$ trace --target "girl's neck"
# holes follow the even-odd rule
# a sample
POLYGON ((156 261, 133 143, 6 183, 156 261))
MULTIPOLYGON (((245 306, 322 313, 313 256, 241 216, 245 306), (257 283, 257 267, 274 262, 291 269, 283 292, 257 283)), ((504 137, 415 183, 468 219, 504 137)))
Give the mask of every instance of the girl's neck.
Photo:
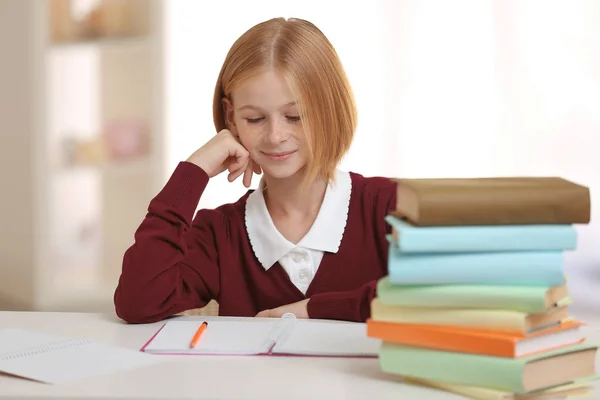
POLYGON ((301 184, 304 174, 302 170, 292 176, 280 179, 265 175, 264 178, 265 188, 264 195, 267 208, 271 215, 306 217, 307 218, 314 218, 318 212, 322 203, 327 187, 327 181, 320 179, 310 184, 305 190, 301 190, 301 184))

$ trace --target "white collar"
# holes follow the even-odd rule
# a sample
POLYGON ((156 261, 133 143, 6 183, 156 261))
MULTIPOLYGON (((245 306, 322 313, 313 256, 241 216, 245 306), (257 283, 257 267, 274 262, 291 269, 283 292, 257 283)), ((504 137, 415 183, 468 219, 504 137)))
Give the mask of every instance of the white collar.
POLYGON ((245 212, 245 220, 246 228, 253 251, 258 260, 263 266, 267 270, 284 256, 296 247, 300 247, 319 251, 336 253, 341 243, 346 225, 352 188, 351 176, 348 172, 337 170, 334 183, 328 185, 322 204, 314 223, 307 234, 296 244, 289 241, 278 231, 273 222, 267 209, 263 194, 264 186, 262 179, 258 189, 252 192, 247 198, 245 212))

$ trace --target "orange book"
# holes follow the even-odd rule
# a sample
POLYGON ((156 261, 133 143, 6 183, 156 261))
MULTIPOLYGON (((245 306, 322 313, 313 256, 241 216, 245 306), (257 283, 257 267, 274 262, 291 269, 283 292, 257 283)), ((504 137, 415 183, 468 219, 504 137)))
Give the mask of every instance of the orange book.
POLYGON ((513 358, 517 358, 526 356, 584 342, 586 337, 580 329, 582 322, 567 320, 557 325, 531 333, 485 329, 477 329, 454 326, 407 324, 384 322, 368 319, 367 324, 367 336, 384 341, 418 347, 422 347, 440 350, 513 358))

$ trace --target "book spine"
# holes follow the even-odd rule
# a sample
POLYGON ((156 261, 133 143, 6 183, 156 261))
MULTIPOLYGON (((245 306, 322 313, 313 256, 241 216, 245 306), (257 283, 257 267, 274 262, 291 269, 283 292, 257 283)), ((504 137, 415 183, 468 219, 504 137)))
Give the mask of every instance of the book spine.
POLYGON ((460 285, 432 285, 428 286, 399 286, 389 289, 378 290, 379 299, 383 304, 408 307, 420 307, 445 309, 454 308, 487 309, 496 309, 518 311, 526 313, 538 313, 547 311, 546 300, 546 287, 506 286, 460 285))
POLYGON ((453 327, 394 324, 372 321, 367 322, 367 336, 387 342, 447 351, 503 357, 514 357, 516 352, 516 343, 514 336, 496 336, 490 335, 493 331, 487 332, 487 335, 481 332, 457 332, 453 327))
POLYGON ((427 227, 393 228, 392 233, 389 238, 399 252, 404 253, 459 253, 482 252, 509 252, 532 251, 564 251, 576 249, 577 241, 577 232, 573 225, 534 225, 508 226, 456 227, 427 227))
POLYGON ((590 222, 591 206, 590 192, 589 188, 562 179, 548 178, 509 178, 505 179, 485 179, 435 183, 431 182, 425 184, 410 179, 398 180, 398 197, 403 199, 402 192, 415 194, 407 197, 413 201, 398 202, 396 213, 399 217, 408 216, 414 224, 419 226, 512 225, 547 224, 586 224, 590 222))
POLYGON ((445 255, 430 254, 420 255, 402 254, 390 247, 389 266, 389 277, 392 284, 402 285, 429 284, 485 284, 519 286, 549 286, 560 285, 564 283, 563 259, 563 252, 517 252, 495 253, 461 253, 445 255))
MULTIPOLYGON (((417 188, 419 201, 419 220, 412 222, 420 226, 485 225, 555 224, 586 224, 590 222, 591 203, 589 189, 583 186, 566 184, 555 186, 540 186, 515 190, 500 188, 485 190, 462 191, 450 192, 436 188, 429 190, 421 190, 417 188)), ((396 214, 403 217, 401 207, 396 214)))
POLYGON ((378 299, 374 299, 371 305, 371 318, 376 321, 403 324, 421 324, 451 326, 460 326, 468 328, 495 329, 525 333, 526 329, 525 322, 527 314, 521 312, 504 310, 451 309, 434 309, 390 306, 382 304, 378 299))
POLYGON ((558 286, 564 283, 563 259, 561 252, 533 253, 528 252, 514 253, 478 254, 479 253, 438 256, 434 255, 403 256, 391 250, 389 264, 389 276, 391 284, 400 285, 433 285, 456 284, 481 284, 519 286, 558 286))
POLYGON ((524 393, 524 388, 522 382, 522 377, 524 364, 521 360, 515 359, 433 350, 401 345, 389 342, 382 342, 379 358, 382 371, 387 373, 425 379, 442 381, 457 384, 484 387, 518 393, 524 393))

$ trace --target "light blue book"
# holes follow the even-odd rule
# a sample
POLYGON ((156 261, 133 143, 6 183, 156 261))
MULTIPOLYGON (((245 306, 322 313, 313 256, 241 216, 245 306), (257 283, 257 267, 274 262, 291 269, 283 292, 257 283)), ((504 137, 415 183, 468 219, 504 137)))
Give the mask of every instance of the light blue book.
POLYGON ((397 231, 397 241, 390 234, 389 239, 396 244, 400 252, 411 253, 422 253, 433 252, 437 253, 454 252, 490 252, 501 251, 558 250, 575 250, 577 243, 577 233, 575 227, 571 225, 508 225, 486 226, 428 226, 424 227, 414 226, 393 216, 387 216, 385 221, 397 231))
POLYGON ((529 286, 549 286, 560 285, 564 283, 564 256, 562 251, 544 251, 477 253, 452 253, 408 254, 399 252, 392 243, 389 250, 388 271, 391 284, 408 285, 473 284, 496 285, 529 286))

